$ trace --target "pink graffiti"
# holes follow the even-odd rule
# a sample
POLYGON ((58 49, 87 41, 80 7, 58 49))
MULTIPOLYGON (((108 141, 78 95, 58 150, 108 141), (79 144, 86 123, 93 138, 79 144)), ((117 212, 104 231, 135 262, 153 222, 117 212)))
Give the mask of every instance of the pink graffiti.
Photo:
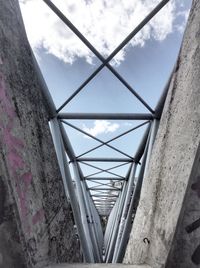
POLYGON ((28 173, 24 173, 21 177, 25 184, 26 188, 27 189, 29 185, 30 185, 32 180, 32 176, 31 172, 26 172, 28 173))
POLYGON ((14 150, 8 153, 8 161, 11 167, 12 171, 14 170, 14 171, 20 168, 23 168, 24 166, 24 162, 20 155, 15 151, 14 150))
POLYGON ((4 108, 3 106, 4 110, 3 108, 3 113, 6 113, 10 118, 11 120, 15 115, 15 111, 12 106, 10 102, 9 101, 8 97, 6 95, 5 86, 2 75, 0 73, 0 100, 2 101, 4 108))
MULTIPOLYGON (((16 190, 19 200, 19 204, 21 215, 22 220, 27 231, 30 232, 31 230, 28 219, 27 194, 28 187, 31 183, 32 179, 32 175, 30 171, 24 173, 20 175, 22 170, 28 170, 28 165, 23 158, 22 150, 25 146, 22 140, 14 136, 14 130, 15 120, 17 116, 11 102, 6 94, 5 85, 2 75, 0 73, 0 104, 1 114, 6 114, 6 120, 1 120, 0 124, 2 131, 3 137, 2 139, 7 148, 7 162, 9 166, 12 177, 16 180, 16 190)), ((35 224, 43 219, 44 215, 43 209, 39 209, 32 218, 32 223, 35 224)))
POLYGON ((10 146, 8 147, 20 148, 22 149, 24 147, 24 143, 19 139, 12 135, 11 130, 11 128, 8 124, 7 126, 4 130, 3 132, 3 136, 4 142, 8 145, 10 146))
POLYGON ((44 217, 44 211, 42 208, 36 212, 32 219, 32 222, 34 226, 36 223, 41 221, 44 217))

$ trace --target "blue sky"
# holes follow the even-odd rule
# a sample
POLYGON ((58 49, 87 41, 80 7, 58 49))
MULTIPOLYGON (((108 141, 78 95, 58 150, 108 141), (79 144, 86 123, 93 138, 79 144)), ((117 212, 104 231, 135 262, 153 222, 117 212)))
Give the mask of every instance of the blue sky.
MULTIPOLYGON (((181 42, 187 16, 192 0, 171 0, 163 10, 161 14, 157 15, 154 20, 149 23, 142 32, 138 34, 112 62, 113 66, 144 99, 153 109, 156 104, 173 67, 177 57, 181 42)), ((21 0, 21 7, 29 40, 38 60, 41 69, 57 108, 68 98, 89 75, 100 65, 100 61, 88 51, 72 33, 58 19, 41 0, 21 0)), ((126 36, 159 1, 155 0, 106 0, 82 0, 72 1, 54 0, 53 2, 70 18, 77 28, 81 30, 94 46, 106 57, 112 52, 126 36)), ((148 111, 112 74, 108 69, 104 68, 82 91, 79 95, 72 100, 61 112, 135 112, 142 113, 148 111)), ((141 121, 136 122, 104 121, 96 122, 92 120, 83 121, 71 120, 73 124, 105 141, 143 122, 141 121)), ((66 126, 67 132, 77 155, 78 155, 99 144, 99 143, 66 126)), ((111 144, 133 156, 145 127, 143 127, 111 144)), ((120 157, 122 155, 107 148, 102 148, 86 156, 120 157)), ((86 175, 96 170, 81 165, 86 175)), ((98 162, 97 166, 106 168, 109 164, 98 162)), ((125 168, 118 168, 119 174, 124 175, 125 168)))

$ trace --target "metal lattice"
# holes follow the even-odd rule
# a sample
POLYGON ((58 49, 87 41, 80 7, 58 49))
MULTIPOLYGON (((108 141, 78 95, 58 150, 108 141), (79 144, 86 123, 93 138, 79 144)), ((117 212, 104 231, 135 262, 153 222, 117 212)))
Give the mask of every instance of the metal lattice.
POLYGON ((43 83, 43 91, 50 108, 51 116, 50 125, 60 168, 67 197, 70 201, 82 248, 85 262, 121 262, 123 258, 131 227, 139 199, 143 178, 147 167, 162 111, 171 78, 170 78, 156 107, 153 110, 148 104, 116 70, 109 62, 170 0, 162 0, 151 12, 125 39, 109 56, 105 59, 66 17, 50 0, 43 0, 52 10, 78 37, 94 54, 102 63, 74 92, 57 110, 51 98, 46 85, 38 68, 38 73, 43 83), (88 113, 62 113, 62 109, 83 90, 86 85, 92 81, 95 77, 103 68, 107 68, 123 85, 135 97, 145 106, 149 113, 88 113), (111 120, 121 120, 125 121, 130 120, 143 120, 143 123, 136 126, 105 142, 84 131, 71 123, 71 120, 92 120, 90 119, 100 120, 104 119, 111 120), (138 149, 134 156, 128 154, 112 145, 112 142, 144 126, 146 127, 145 132, 138 145, 138 149), (88 136, 100 144, 79 155, 75 154, 65 129, 65 125, 83 134, 88 136), (96 157, 96 158, 87 157, 88 154, 96 150, 101 147, 107 147, 121 154, 121 157, 117 158, 96 157), (86 176, 81 169, 81 164, 96 169, 96 172, 86 176), (126 166, 127 170, 124 176, 119 175, 115 170, 122 166, 126 166), (105 169, 99 167, 93 163, 104 162, 110 163, 110 168, 105 169), (69 165, 73 166, 74 176, 74 181, 72 178, 69 165), (104 233, 102 226, 107 225, 104 233), (106 176, 100 176, 103 172, 106 176))

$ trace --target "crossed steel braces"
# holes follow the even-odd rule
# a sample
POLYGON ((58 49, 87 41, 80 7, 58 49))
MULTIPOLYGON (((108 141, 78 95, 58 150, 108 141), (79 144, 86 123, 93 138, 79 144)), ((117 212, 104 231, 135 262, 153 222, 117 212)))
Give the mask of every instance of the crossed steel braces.
POLYGON ((171 75, 166 85, 154 111, 145 101, 109 63, 118 52, 150 21, 170 0, 162 0, 149 14, 106 59, 102 56, 54 4, 49 0, 43 0, 51 9, 79 38, 100 60, 102 63, 57 110, 51 97, 36 61, 34 57, 37 72, 42 84, 42 91, 48 105, 51 117, 50 122, 50 127, 61 172, 66 195, 71 204, 76 225, 81 244, 85 262, 91 263, 94 262, 122 262, 131 228, 133 219, 138 205, 142 183, 148 164, 152 148, 157 131, 165 100, 171 79, 171 75), (149 113, 122 113, 61 113, 61 111, 104 67, 107 67, 122 84, 148 109, 149 113), (105 142, 99 139, 68 122, 67 120, 87 120, 92 119, 99 120, 103 119, 112 120, 143 120, 144 122, 105 142), (146 130, 133 157, 111 145, 110 143, 146 125, 146 130), (99 145, 77 156, 75 154, 65 129, 64 125, 68 126, 100 143, 99 145), (87 154, 103 146, 105 146, 123 155, 121 158, 96 158, 86 157, 87 154), (84 175, 79 163, 94 168, 98 171, 88 175, 84 175), (107 169, 103 169, 91 163, 100 162, 119 163, 107 169), (127 172, 123 177, 114 171, 116 168, 127 165, 127 172), (105 232, 103 234, 102 224, 102 220, 107 221, 105 232), (70 164, 73 168, 74 174, 73 180, 70 170, 70 164), (88 186, 89 181, 97 184, 95 186, 88 186), (104 177, 98 176, 103 173, 107 174, 104 177))

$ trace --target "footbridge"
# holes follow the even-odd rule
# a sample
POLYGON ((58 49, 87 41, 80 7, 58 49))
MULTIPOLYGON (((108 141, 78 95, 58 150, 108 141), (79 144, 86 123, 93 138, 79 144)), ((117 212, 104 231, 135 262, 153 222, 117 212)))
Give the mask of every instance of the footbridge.
MULTIPOLYGON (((41 72, 39 66, 27 40, 18 2, 13 0, 0 0, 0 104, 1 118, 0 144, 1 148, 0 171, 0 267, 47 267, 51 268, 64 267, 74 268, 105 267, 155 268, 160 267, 196 267, 200 264, 198 240, 200 236, 198 228, 200 226, 198 217, 199 209, 199 148, 200 132, 198 127, 200 122, 199 65, 199 25, 200 3, 196 0, 193 4, 181 50, 156 106, 152 108, 134 87, 118 71, 112 63, 113 59, 171 0, 160 1, 145 18, 141 21, 115 50, 106 58, 93 46, 56 5, 56 1, 42 0, 98 59, 101 63, 73 92, 60 107, 56 106, 41 72), (145 109, 147 113, 139 113, 133 109, 133 113, 100 113, 66 112, 65 109, 73 99, 79 98, 80 94, 105 68, 130 94, 130 98, 136 99, 145 109), (133 122, 132 127, 105 141, 99 138, 73 123, 87 120, 112 120, 126 123, 133 122), (76 154, 68 133, 69 128, 83 136, 83 143, 87 141, 85 136, 99 144, 86 151, 76 154), (134 142, 136 149, 134 154, 129 154, 117 145, 118 140, 140 129, 140 136, 134 142), (99 155, 98 148, 109 148, 110 155, 99 155), (113 157, 113 152, 117 153, 118 157, 113 157)), ((127 142, 126 146, 131 148, 132 144, 127 142)))
POLYGON ((157 13, 166 5, 168 1, 161 1, 141 22, 110 55, 106 60, 84 36, 51 1, 45 0, 45 2, 55 13, 80 39, 95 55, 102 63, 73 93, 58 109, 56 109, 51 98, 46 95, 47 89, 44 83, 44 91, 48 101, 51 105, 52 118, 50 124, 57 156, 65 188, 66 197, 70 200, 77 229, 83 251, 84 259, 87 263, 102 262, 111 263, 122 262, 131 229, 132 224, 139 200, 143 177, 148 164, 163 108, 169 86, 170 78, 167 82, 159 101, 156 107, 151 107, 140 95, 117 71, 110 63, 115 56, 157 13), (123 84, 125 90, 131 92, 130 97, 135 98, 145 106, 149 113, 63 113, 62 109, 70 103, 74 98, 78 98, 80 93, 96 76, 103 68, 107 68, 111 74, 123 84), (138 121, 141 123, 109 140, 104 141, 86 132, 80 128, 69 122, 73 120, 105 120, 138 121), (96 141, 100 144, 99 145, 79 155, 75 155, 73 148, 67 133, 64 127, 66 125, 96 141), (129 155, 125 152, 117 149, 118 145, 114 146, 111 143, 145 125, 145 129, 144 134, 137 140, 138 146, 136 153, 133 155, 129 155), (118 152, 122 156, 118 158, 100 156, 87 157, 89 153, 94 152, 99 148, 104 146, 118 152), (95 172, 85 175, 81 168, 80 163, 97 170, 95 172), (123 166, 127 167, 123 175, 119 175, 115 170, 123 166), (99 162, 105 162, 109 164, 106 169, 98 166, 99 162), (69 166, 72 166, 74 174, 74 182, 69 166), (104 233, 102 229, 102 220, 106 226, 104 233))

